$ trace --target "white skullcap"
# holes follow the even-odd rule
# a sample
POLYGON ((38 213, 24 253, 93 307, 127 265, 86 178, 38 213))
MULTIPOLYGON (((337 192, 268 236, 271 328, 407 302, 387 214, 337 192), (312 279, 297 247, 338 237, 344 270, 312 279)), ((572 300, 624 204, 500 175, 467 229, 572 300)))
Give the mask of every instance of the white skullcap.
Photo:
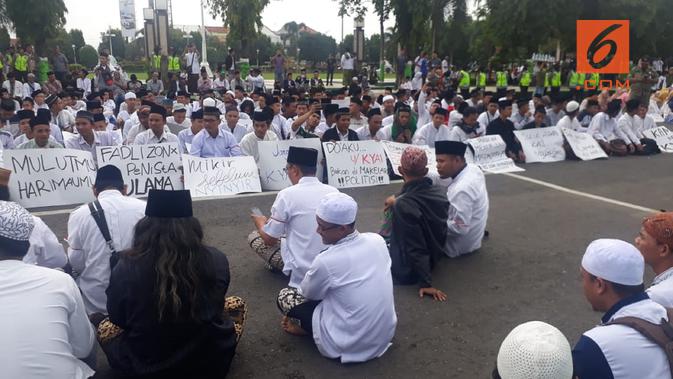
POLYGON ((316 215, 322 220, 329 223, 337 225, 348 225, 354 222, 356 218, 358 207, 357 203, 352 197, 340 192, 326 194, 321 200, 316 211, 316 215))
POLYGON ((172 108, 173 112, 180 111, 184 110, 185 112, 187 109, 184 104, 180 103, 175 103, 172 108))
POLYGON ((542 379, 571 379, 573 374, 573 364, 570 346, 565 336, 556 327, 540 321, 531 321, 520 325, 510 332, 501 344, 497 358, 497 365, 498 373, 502 379, 527 379, 531 378, 542 379))
POLYGON ((390 101, 394 101, 395 100, 393 96, 391 95, 387 95, 383 97, 382 102, 390 101))
POLYGON ((567 103, 566 108, 566 112, 571 113, 579 109, 579 103, 575 101, 571 101, 567 103))
POLYGON ((595 276, 614 283, 631 286, 639 285, 643 283, 644 269, 644 260, 638 249, 629 243, 615 239, 598 239, 589 244, 583 257, 581 265, 584 270, 595 276))
POLYGON ((0 201, 0 236, 9 239, 17 241, 28 241, 34 227, 34 220, 31 214, 26 209, 14 202, 0 201))
POLYGON ((126 100, 131 99, 136 99, 136 94, 132 92, 127 92, 124 96, 125 101, 126 100))
POLYGON ((498 99, 498 102, 505 101, 509 100, 506 98, 508 97, 502 97, 498 99))
POLYGON ((225 94, 230 94, 231 96, 235 96, 235 93, 233 91, 229 90, 227 90, 225 94))
POLYGON ((203 100, 203 107, 216 107, 216 103, 215 99, 211 98, 207 98, 203 100))

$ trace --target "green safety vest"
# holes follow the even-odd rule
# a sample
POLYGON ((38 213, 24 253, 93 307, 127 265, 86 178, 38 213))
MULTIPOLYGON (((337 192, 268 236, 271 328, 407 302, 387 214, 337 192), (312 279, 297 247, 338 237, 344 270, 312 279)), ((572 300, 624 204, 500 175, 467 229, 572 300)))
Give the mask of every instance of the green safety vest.
POLYGON ((573 71, 570 75, 568 84, 571 89, 578 86, 583 85, 581 78, 580 80, 581 74, 575 71, 573 71))
POLYGON ((532 80, 532 78, 530 72, 526 71, 524 71, 521 76, 520 81, 520 86, 522 86, 526 87, 530 85, 532 80))
POLYGON ((507 80, 506 73, 502 71, 497 71, 496 74, 496 87, 499 88, 504 88, 508 86, 507 80))
POLYGON ((15 61, 14 64, 15 69, 18 71, 24 72, 28 70, 28 56, 24 55, 21 55, 17 56, 15 61))
POLYGON ((544 85, 545 87, 549 87, 550 86, 550 82, 551 72, 547 72, 545 76, 545 81, 544 85))
POLYGON ((171 56, 169 57, 168 58, 168 71, 175 72, 180 71, 180 58, 176 56, 171 56))
POLYGON ((459 87, 464 88, 468 88, 470 84, 470 77, 468 72, 464 70, 461 70, 460 73, 461 73, 461 77, 459 83, 459 87))
POLYGON ((560 87, 561 85, 561 76, 560 72, 553 72, 551 76, 551 86, 554 87, 560 87))
POLYGON ((153 68, 159 70, 161 67, 161 56, 159 55, 153 55, 152 59, 153 63, 153 68))
POLYGON ((486 74, 484 73, 478 73, 477 76, 477 78, 475 78, 476 86, 484 88, 486 85, 486 74))
POLYGON ((596 87, 599 87, 600 77, 599 73, 592 73, 589 80, 592 82, 591 84, 596 87))

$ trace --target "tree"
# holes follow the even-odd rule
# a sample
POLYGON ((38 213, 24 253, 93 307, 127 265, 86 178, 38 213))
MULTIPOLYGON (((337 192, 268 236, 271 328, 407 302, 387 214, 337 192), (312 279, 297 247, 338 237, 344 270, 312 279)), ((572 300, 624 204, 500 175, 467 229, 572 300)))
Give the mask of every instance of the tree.
POLYGON ((338 49, 340 53, 344 53, 347 51, 353 53, 354 42, 354 38, 353 34, 347 34, 346 36, 345 34, 343 41, 338 45, 338 49))
POLYGON ((98 62, 98 54, 95 48, 89 45, 86 45, 79 49, 78 54, 80 58, 79 63, 88 69, 93 68, 98 62))
POLYGON ((298 41, 298 46, 301 50, 301 59, 314 62, 321 62, 326 60, 328 56, 336 51, 336 41, 331 37, 320 33, 316 34, 302 33, 298 41))
POLYGON ((0 27, 0 50, 4 50, 7 49, 10 45, 10 36, 6 28, 2 27, 1 29, 0 27))
POLYGON ((112 55, 119 60, 127 58, 125 52, 127 43, 124 37, 123 38, 120 29, 112 29, 107 32, 101 33, 101 41, 98 48, 99 51, 106 50, 110 50, 110 37, 112 44, 112 55), (105 36, 105 35, 110 33, 115 35, 111 37, 105 36))
POLYGON ((74 45, 77 50, 86 44, 84 39, 82 30, 78 29, 71 29, 68 33, 69 35, 71 44, 74 45))
POLYGON ((264 35, 259 35, 257 39, 253 42, 252 47, 255 51, 255 58, 250 59, 251 65, 254 61, 254 65, 258 65, 257 57, 259 59, 259 65, 263 65, 275 54, 277 50, 284 48, 279 44, 273 44, 268 36, 264 35), (257 50, 260 52, 257 54, 257 50))
POLYGON ((34 44, 38 53, 42 53, 46 42, 50 36, 56 35, 66 22, 65 17, 67 10, 63 0, 5 0, 1 2, 5 5, 6 16, 11 22, 18 38, 25 44, 34 44))
POLYGON ((429 22, 431 14, 431 2, 427 1, 409 0, 390 0, 391 8, 395 16, 396 23, 394 36, 396 37, 396 41, 405 49, 409 55, 414 55, 424 50, 429 47, 430 38, 429 27, 429 22))
POLYGON ((230 46, 238 48, 240 56, 244 57, 248 57, 252 56, 250 49, 251 42, 255 40, 262 26, 261 13, 265 7, 269 2, 269 0, 206 0, 210 8, 210 12, 213 17, 221 16, 225 25, 229 30, 227 37, 227 42, 230 46))

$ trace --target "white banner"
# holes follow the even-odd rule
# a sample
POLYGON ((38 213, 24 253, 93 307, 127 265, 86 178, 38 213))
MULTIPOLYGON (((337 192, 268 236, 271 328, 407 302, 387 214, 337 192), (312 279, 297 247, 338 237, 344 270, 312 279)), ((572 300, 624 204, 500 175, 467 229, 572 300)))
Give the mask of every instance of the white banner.
POLYGON ((474 150, 474 163, 478 165, 482 170, 488 173, 500 173, 526 171, 515 165, 513 160, 505 154, 506 147, 505 143, 500 135, 488 135, 476 138, 469 139, 468 142, 474 150))
POLYGON ((124 178, 124 183, 128 186, 127 191, 128 196, 140 197, 147 196, 150 189, 179 190, 183 189, 181 178, 182 174, 180 168, 181 161, 178 143, 163 143, 161 144, 140 145, 106 146, 97 148, 97 161, 100 168, 111 164, 119 168, 124 178))
POLYGON ((338 108, 349 108, 350 104, 350 98, 346 98, 342 100, 336 99, 331 100, 331 104, 336 104, 340 107, 338 108))
POLYGON ((398 169, 402 154, 407 147, 413 146, 424 150, 428 159, 427 167, 430 173, 437 173, 435 153, 435 149, 432 149, 426 145, 412 145, 384 140, 380 142, 386 154, 391 163, 392 169, 396 175, 401 176, 398 169))
POLYGON ((327 163, 327 171, 329 184, 337 188, 346 188, 371 186, 385 184, 389 184, 389 179, 385 154, 382 145, 376 141, 340 141, 338 142, 324 142, 323 146, 327 163))
POLYGON ((561 128, 563 134, 576 156, 582 160, 591 160, 601 158, 607 158, 606 154, 595 139, 590 134, 575 131, 567 128, 561 128))
POLYGON ((182 158, 184 170, 184 182, 185 188, 190 190, 192 198, 210 196, 231 195, 248 192, 261 192, 258 170, 253 157, 248 156, 239 157, 200 158, 184 154, 182 158))
POLYGON ((122 37, 127 38, 134 38, 136 31, 135 0, 119 0, 120 17, 121 25, 122 37))
POLYGON ((668 153, 673 153, 673 132, 663 126, 660 126, 655 128, 644 130, 643 133, 646 137, 655 140, 661 151, 668 153))
POLYGON ((521 144, 526 158, 526 163, 543 162, 553 162, 565 160, 566 154, 563 145, 564 139, 558 127, 553 126, 551 127, 539 128, 523 130, 515 130, 514 133, 521 144))
POLYGON ((11 198, 26 208, 75 204, 80 204, 94 200, 92 189, 96 174, 96 166, 92 156, 89 152, 67 149, 20 149, 18 150, 4 150, 4 157, 5 168, 12 171, 9 186, 11 198))
POLYGON ((259 160, 258 165, 261 184, 264 190, 281 190, 292 185, 285 171, 287 163, 287 158, 290 146, 312 148, 318 150, 318 158, 316 176, 319 180, 322 180, 323 174, 323 154, 320 139, 316 138, 307 138, 303 139, 270 141, 258 141, 259 160))

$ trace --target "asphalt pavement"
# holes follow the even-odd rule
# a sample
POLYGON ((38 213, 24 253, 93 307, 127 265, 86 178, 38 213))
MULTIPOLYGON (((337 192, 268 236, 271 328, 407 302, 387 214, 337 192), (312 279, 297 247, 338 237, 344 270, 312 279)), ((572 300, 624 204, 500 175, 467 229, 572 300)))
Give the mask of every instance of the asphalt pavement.
MULTIPOLYGON (((278 291, 287 284, 287 278, 265 271, 261 261, 247 246, 246 238, 252 227, 249 217, 250 208, 256 206, 268 213, 275 194, 267 194, 194 202, 195 214, 204 225, 208 242, 223 251, 229 258, 232 276, 229 294, 245 297, 249 310, 247 324, 230 372, 229 378, 487 378, 493 368, 500 343, 510 330, 520 323, 532 320, 541 320, 557 326, 573 345, 583 332, 599 322, 601 314, 593 312, 583 297, 579 279, 579 264, 585 248, 593 239, 607 237, 632 241, 649 209, 673 209, 673 154, 661 154, 653 157, 630 157, 584 162, 567 161, 555 163, 522 165, 527 171, 514 175, 487 175, 487 184, 490 197, 489 238, 478 253, 456 259, 442 261, 433 273, 434 285, 448 294, 448 301, 440 304, 428 298, 419 299, 416 286, 395 286, 395 302, 399 320, 392 348, 381 358, 366 363, 345 365, 322 357, 308 339, 291 336, 280 330, 280 315, 274 302, 278 291)), ((391 185, 345 190, 359 202, 358 229, 362 232, 376 232, 381 224, 381 210, 385 197, 399 190, 401 183, 391 185)), ((59 237, 66 236, 67 213, 42 216, 59 237)), ((114 378, 103 355, 99 353, 99 371, 95 378, 114 378)), ((646 280, 651 280, 653 274, 648 270, 646 280)))

